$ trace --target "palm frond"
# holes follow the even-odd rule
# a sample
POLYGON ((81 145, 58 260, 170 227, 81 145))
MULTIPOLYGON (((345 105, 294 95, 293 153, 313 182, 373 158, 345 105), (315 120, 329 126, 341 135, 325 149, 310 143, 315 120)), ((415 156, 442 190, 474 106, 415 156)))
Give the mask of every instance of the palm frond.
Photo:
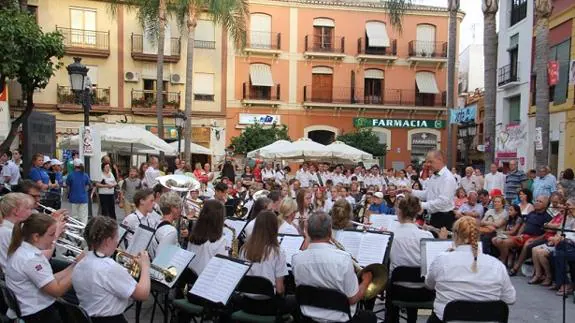
POLYGON ((249 0, 208 0, 209 4, 208 9, 208 14, 211 16, 215 23, 219 24, 229 33, 237 48, 244 48, 246 43, 247 23, 249 15, 249 0))
POLYGON ((145 34, 150 37, 149 41, 153 42, 157 41, 160 27, 159 14, 160 0, 109 0, 109 11, 112 16, 117 16, 118 10, 121 10, 122 6, 126 8, 128 12, 133 12, 135 15, 139 23, 145 31, 145 34))
POLYGON ((403 29, 402 23, 403 21, 403 17, 406 11, 410 9, 414 2, 414 0, 382 0, 391 24, 393 28, 401 33, 403 29))

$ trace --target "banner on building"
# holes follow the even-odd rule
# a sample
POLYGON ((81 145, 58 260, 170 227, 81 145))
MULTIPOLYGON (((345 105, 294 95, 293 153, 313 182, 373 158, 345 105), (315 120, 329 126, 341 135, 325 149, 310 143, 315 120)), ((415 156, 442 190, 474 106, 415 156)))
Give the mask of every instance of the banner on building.
POLYGON ((475 121, 477 108, 476 104, 472 104, 472 105, 459 109, 452 109, 451 112, 450 120, 450 124, 461 124, 470 123, 475 121))
POLYGON ((548 84, 552 86, 557 84, 559 76, 559 66, 558 61, 554 60, 548 62, 548 84))

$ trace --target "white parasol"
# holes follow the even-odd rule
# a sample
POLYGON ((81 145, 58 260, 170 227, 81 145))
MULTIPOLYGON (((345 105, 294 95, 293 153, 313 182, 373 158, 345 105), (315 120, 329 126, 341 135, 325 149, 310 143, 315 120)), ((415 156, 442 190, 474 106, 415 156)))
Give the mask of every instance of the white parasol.
POLYGON ((271 144, 255 150, 248 152, 247 155, 248 159, 249 158, 275 159, 275 152, 276 152, 283 147, 291 144, 289 141, 285 140, 279 140, 271 144))
POLYGON ((356 148, 348 145, 343 142, 339 141, 335 141, 326 147, 333 153, 333 158, 350 161, 356 162, 358 161, 369 160, 373 159, 373 155, 356 148))

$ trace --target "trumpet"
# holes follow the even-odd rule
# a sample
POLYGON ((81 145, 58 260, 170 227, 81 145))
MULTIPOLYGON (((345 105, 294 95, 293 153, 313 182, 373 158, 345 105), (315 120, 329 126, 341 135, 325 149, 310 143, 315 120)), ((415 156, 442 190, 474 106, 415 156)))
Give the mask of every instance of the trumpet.
MULTIPOLYGON (((135 261, 136 257, 118 248, 116 251, 116 255, 115 260, 121 265, 126 268, 132 277, 137 278, 139 277, 141 272, 141 268, 139 264, 135 261)), ((167 268, 163 268, 153 264, 150 264, 150 268, 162 274, 166 282, 171 283, 177 276, 177 270, 173 265, 167 268)))
POLYGON ((49 215, 55 212, 57 212, 58 211, 53 208, 43 205, 39 203, 36 204, 43 209, 43 213, 47 215, 49 215))
POLYGON ((76 256, 80 255, 84 250, 68 240, 61 238, 59 238, 55 243, 55 245, 71 252, 76 256))

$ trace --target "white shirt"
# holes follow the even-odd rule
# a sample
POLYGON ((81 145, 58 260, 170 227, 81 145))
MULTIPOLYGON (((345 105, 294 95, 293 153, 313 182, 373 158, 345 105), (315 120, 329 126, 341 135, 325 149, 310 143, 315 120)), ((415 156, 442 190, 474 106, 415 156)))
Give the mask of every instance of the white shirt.
POLYGON ((286 221, 283 221, 278 230, 278 234, 290 234, 299 235, 299 233, 296 227, 286 221))
POLYGON ((22 316, 27 316, 38 312, 52 305, 56 299, 49 295, 42 292, 40 289, 47 285, 55 279, 49 262, 40 249, 24 241, 21 245, 8 260, 7 270, 5 271, 7 287, 14 292, 19 304, 22 316))
POLYGON ((411 187, 411 180, 408 178, 396 178, 394 182, 394 184, 398 187, 411 187))
POLYGON ((496 174, 489 173, 485 175, 484 185, 484 189, 488 191, 489 192, 493 189, 500 189, 504 193, 504 189, 506 177, 503 173, 499 172, 494 173, 496 174))
MULTIPOLYGON (((288 271, 285 251, 281 248, 279 248, 279 253, 274 252, 270 255, 264 261, 260 262, 252 262, 251 268, 246 275, 262 277, 268 279, 273 285, 275 289, 276 285, 276 279, 288 275, 288 271)), ((246 260, 243 250, 240 255, 240 258, 246 260)))
MULTIPOLYGON (((292 269, 294 276, 296 286, 303 285, 332 289, 336 290, 344 294, 349 298, 353 297, 359 290, 358 280, 354 270, 353 263, 350 255, 346 252, 337 249, 329 243, 311 243, 308 249, 296 254, 292 258, 292 269)), ((302 306, 301 310, 304 315, 320 322, 346 322, 350 319, 346 314, 337 311, 329 310, 308 306, 302 306)), ((350 305, 350 310, 352 317, 355 315, 356 305, 350 305)))
MULTIPOLYGON (((102 173, 102 179, 104 182, 104 184, 111 185, 117 185, 114 175, 113 175, 111 171, 108 175, 102 173)), ((98 194, 103 194, 110 195, 114 194, 114 188, 98 188, 98 194)))
POLYGON ((144 177, 144 185, 148 187, 148 188, 152 188, 159 182, 155 179, 160 176, 160 171, 155 169, 151 166, 149 166, 146 170, 144 177))
POLYGON ((333 175, 331 177, 333 184, 333 185, 340 184, 344 184, 345 182, 345 176, 341 174, 333 173, 333 175))
POLYGON ((436 257, 430 267, 425 283, 427 287, 436 291, 436 297, 434 303, 434 312, 440 320, 443 320, 444 309, 448 302, 458 300, 481 301, 490 301, 501 300, 509 304, 515 303, 516 293, 511 282, 506 268, 499 260, 491 256, 479 252, 477 262, 477 272, 472 272, 471 267, 473 260, 471 245, 460 245, 452 252, 446 252, 436 257))
POLYGON ((279 185, 281 185, 286 179, 285 174, 283 170, 282 170, 275 172, 275 182, 279 185))
POLYGON ((21 177, 19 167, 11 160, 10 159, 2 169, 2 176, 5 181, 6 181, 5 177, 9 177, 9 180, 6 182, 11 185, 17 185, 20 178, 21 177))
POLYGON ((309 172, 304 170, 303 168, 296 172, 296 176, 295 177, 300 183, 302 188, 306 188, 310 186, 310 179, 309 172))
POLYGON ((422 207, 430 213, 445 212, 452 211, 454 208, 454 200, 455 192, 457 188, 457 184, 452 173, 444 166, 439 172, 438 175, 432 174, 427 183, 427 186, 425 190, 413 190, 412 194, 425 201, 422 203, 422 207))
POLYGON ((272 169, 263 168, 261 172, 262 176, 262 181, 271 180, 275 179, 275 171, 272 169))
POLYGON ((14 224, 8 220, 4 219, 0 226, 0 269, 5 273, 8 260, 7 254, 9 245, 11 241, 14 224))
POLYGON ((332 179, 332 175, 328 172, 320 172, 317 174, 319 174, 322 180, 323 184, 322 186, 325 186, 327 181, 327 180, 332 179))
POLYGON ((94 252, 90 252, 75 267, 72 274, 72 283, 81 307, 86 311, 89 316, 106 317, 119 315, 123 313, 129 304, 131 295, 134 293, 137 283, 124 267, 109 257, 101 258, 97 257, 94 252))
MULTIPOLYGON (((134 231, 138 228, 140 224, 147 226, 154 229, 161 220, 160 216, 154 212, 150 212, 147 216, 144 216, 137 208, 134 212, 128 215, 123 219, 122 224, 126 226, 131 230, 134 231)), ((133 238, 133 234, 128 233, 126 236, 126 240, 129 244, 133 238)))
POLYGON ((480 180, 474 175, 473 175, 469 177, 465 176, 459 180, 459 185, 463 188, 464 188, 467 193, 471 191, 475 191, 476 192, 480 190, 481 189, 480 180))
POLYGON ((154 259, 157 254, 157 252, 167 245, 173 245, 178 246, 178 239, 177 235, 178 233, 176 229, 173 225, 169 224, 165 224, 160 227, 157 227, 162 223, 166 222, 162 221, 156 226, 156 230, 154 236, 151 241, 150 245, 148 249, 150 253, 150 258, 154 259))
POLYGON ((246 241, 252 233, 255 225, 255 218, 253 219, 247 223, 243 231, 246 237, 246 241))
POLYGON ((434 238, 431 232, 419 229, 415 223, 404 223, 398 225, 393 231, 394 233, 393 242, 391 246, 390 257, 390 271, 392 272, 395 268, 400 266, 419 267, 421 263, 420 240, 426 238, 434 238))
POLYGON ((189 268, 193 270, 199 276, 208 263, 211 258, 218 254, 227 256, 228 254, 226 247, 226 240, 223 235, 220 239, 214 242, 207 241, 200 245, 192 244, 190 241, 188 244, 187 250, 194 252, 195 256, 190 263, 189 268))

